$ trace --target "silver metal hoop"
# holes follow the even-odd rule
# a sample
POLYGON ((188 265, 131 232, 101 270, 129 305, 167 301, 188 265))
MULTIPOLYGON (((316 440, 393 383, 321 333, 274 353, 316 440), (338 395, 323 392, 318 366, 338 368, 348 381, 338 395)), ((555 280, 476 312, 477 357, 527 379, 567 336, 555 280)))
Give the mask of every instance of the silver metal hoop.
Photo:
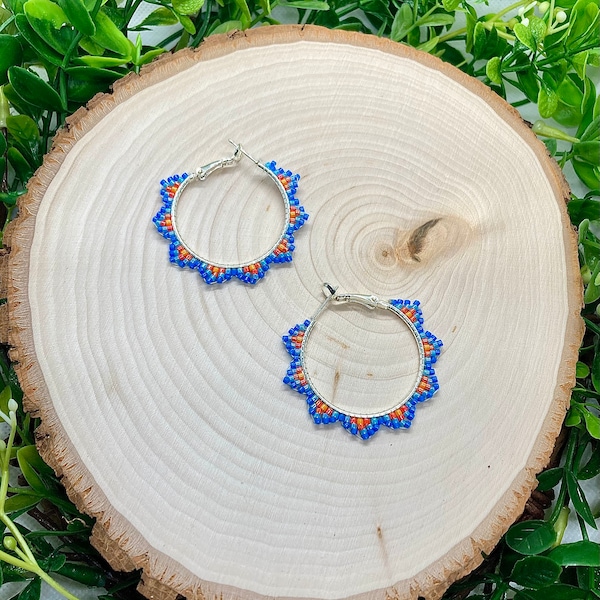
POLYGON ((339 422, 354 435, 359 435, 364 439, 371 437, 382 424, 394 429, 410 427, 415 411, 416 404, 429 398, 440 388, 432 366, 441 352, 442 342, 428 331, 423 330, 423 318, 419 301, 399 300, 401 299, 383 300, 374 295, 352 294, 338 294, 337 289, 326 283, 322 286, 326 298, 311 318, 289 330, 288 335, 283 336, 283 340, 293 360, 283 381, 298 392, 305 395, 311 416, 316 424, 325 424, 339 422), (368 413, 354 413, 343 409, 334 403, 323 398, 314 383, 306 366, 306 345, 318 318, 331 302, 340 303, 357 303, 370 309, 383 309, 391 312, 402 320, 408 327, 416 342, 419 358, 419 365, 414 384, 408 394, 387 410, 368 413))
POLYGON ((295 197, 300 176, 277 167, 275 161, 263 163, 248 154, 241 145, 229 140, 235 149, 233 155, 204 165, 191 174, 175 175, 161 182, 161 193, 164 205, 154 218, 154 222, 161 235, 170 241, 170 260, 183 268, 197 269, 208 284, 221 283, 235 277, 247 283, 254 283, 263 278, 271 263, 291 262, 294 249, 294 232, 301 227, 309 217, 295 197), (264 253, 250 262, 226 263, 211 261, 195 252, 182 238, 177 221, 177 206, 182 194, 189 184, 194 181, 205 181, 210 175, 218 170, 236 166, 243 156, 247 157, 275 183, 284 203, 285 222, 277 241, 264 253))

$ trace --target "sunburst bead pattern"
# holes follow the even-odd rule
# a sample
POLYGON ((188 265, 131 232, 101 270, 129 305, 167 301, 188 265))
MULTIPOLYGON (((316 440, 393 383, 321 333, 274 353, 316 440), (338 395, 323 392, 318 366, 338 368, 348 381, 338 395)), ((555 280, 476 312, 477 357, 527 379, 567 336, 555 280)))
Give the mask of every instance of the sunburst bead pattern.
POLYGON ((294 234, 307 220, 309 216, 295 196, 300 176, 277 167, 275 160, 264 164, 257 163, 277 184, 284 201, 286 214, 284 228, 277 242, 263 255, 247 264, 223 264, 205 259, 192 251, 181 238, 176 225, 175 212, 177 201, 188 183, 194 179, 204 179, 194 174, 176 174, 160 182, 161 187, 160 191, 163 205, 153 219, 158 232, 169 241, 169 260, 182 268, 187 268, 198 271, 206 283, 211 284, 225 282, 235 277, 248 284, 255 284, 264 277, 272 264, 292 261, 292 254, 294 250, 294 234))
POLYGON ((309 329, 314 321, 308 320, 293 327, 282 339, 292 360, 283 382, 299 393, 305 395, 309 413, 315 424, 324 425, 338 423, 350 433, 366 440, 373 436, 382 425, 392 429, 409 428, 415 415, 416 408, 418 404, 432 397, 440 387, 433 366, 441 353, 442 341, 423 327, 423 317, 419 301, 394 299, 389 301, 389 305, 396 314, 401 313, 403 319, 411 328, 419 347, 420 365, 415 384, 411 392, 397 404, 385 412, 369 415, 361 415, 344 412, 320 396, 311 381, 304 361, 304 345, 309 329))

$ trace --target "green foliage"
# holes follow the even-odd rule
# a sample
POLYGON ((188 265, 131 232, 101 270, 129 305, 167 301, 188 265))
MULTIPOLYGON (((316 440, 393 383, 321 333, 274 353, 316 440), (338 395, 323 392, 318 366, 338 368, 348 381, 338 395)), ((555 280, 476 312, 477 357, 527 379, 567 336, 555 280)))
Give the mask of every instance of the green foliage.
MULTIPOLYGON (((474 599, 560 600, 600 598, 600 546, 589 541, 588 528, 597 528, 597 519, 580 483, 600 478, 600 138, 600 105, 589 69, 600 66, 598 27, 600 20, 597 0, 516 1, 495 13, 482 14, 480 0, 5 0, 0 15, 0 170, 1 177, 0 202, 6 210, 5 225, 15 213, 17 200, 66 117, 126 74, 135 72, 164 51, 198 45, 209 35, 276 23, 277 7, 294 9, 298 22, 379 35, 435 55, 482 81, 503 97, 518 95, 514 106, 536 104, 541 118, 532 127, 562 168, 568 163, 590 192, 569 202, 571 222, 579 229, 579 245, 587 330, 576 371, 577 381, 565 423, 569 433, 561 462, 538 476, 540 494, 556 488, 557 496, 549 516, 515 524, 482 567, 447 592, 445 600, 461 599, 475 589, 474 599), (145 46, 140 37, 132 43, 131 32, 177 27, 155 46, 145 46), (569 513, 576 515, 581 532, 581 541, 560 545, 569 513), (156 7, 140 24, 131 24, 135 11, 145 1, 156 7)), ((6 490, 3 513, 11 521, 27 511, 44 526, 35 532, 19 525, 6 537, 3 557, 26 544, 43 572, 55 572, 89 586, 103 586, 110 591, 102 599, 135 598, 136 576, 116 575, 87 543, 92 520, 79 513, 66 497, 59 482, 36 453, 33 434, 36 423, 18 405, 12 466, 21 470, 23 484, 6 490), (52 537, 61 541, 58 546, 47 541, 52 537)), ((0 562, 0 582, 28 581, 18 600, 39 600, 42 575, 10 561, 0 562)), ((8 417, 10 397, 20 402, 22 395, 5 354, 0 356, 0 411, 8 417)))

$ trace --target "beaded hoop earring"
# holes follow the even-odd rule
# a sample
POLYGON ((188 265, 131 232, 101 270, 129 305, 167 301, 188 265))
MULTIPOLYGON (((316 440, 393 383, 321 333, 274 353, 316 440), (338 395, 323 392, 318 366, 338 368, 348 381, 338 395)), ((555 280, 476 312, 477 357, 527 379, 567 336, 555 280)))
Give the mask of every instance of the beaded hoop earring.
POLYGON ((301 394, 305 395, 309 413, 316 424, 326 424, 338 422, 349 432, 366 440, 375 434, 381 425, 394 429, 409 428, 415 415, 416 405, 432 397, 439 387, 433 366, 441 351, 442 341, 423 328, 423 318, 419 301, 393 299, 388 301, 382 300, 372 295, 350 294, 336 294, 337 290, 325 282, 323 289, 327 297, 311 318, 294 327, 282 338, 287 350, 292 357, 292 361, 283 382, 301 394), (342 303, 358 303, 368 308, 388 310, 401 319, 408 327, 416 342, 419 356, 419 365, 414 384, 409 393, 392 407, 383 411, 366 414, 351 413, 340 408, 330 401, 325 400, 317 390, 306 367, 305 356, 306 344, 318 317, 331 302, 342 303))
POLYGON ((272 263, 291 262, 294 249, 294 233, 308 220, 308 215, 295 197, 300 176, 277 167, 275 161, 263 163, 253 158, 238 144, 229 140, 235 148, 234 155, 215 161, 197 169, 195 173, 190 174, 174 175, 160 182, 163 206, 155 216, 153 220, 160 234, 170 242, 169 253, 170 261, 181 267, 198 271, 207 284, 222 283, 235 277, 246 283, 253 284, 262 279, 272 263), (280 235, 275 244, 254 261, 235 264, 223 263, 212 261, 198 255, 183 240, 177 226, 176 210, 178 202, 184 190, 193 181, 203 181, 211 174, 220 169, 235 166, 245 155, 275 183, 284 203, 285 222, 280 235))

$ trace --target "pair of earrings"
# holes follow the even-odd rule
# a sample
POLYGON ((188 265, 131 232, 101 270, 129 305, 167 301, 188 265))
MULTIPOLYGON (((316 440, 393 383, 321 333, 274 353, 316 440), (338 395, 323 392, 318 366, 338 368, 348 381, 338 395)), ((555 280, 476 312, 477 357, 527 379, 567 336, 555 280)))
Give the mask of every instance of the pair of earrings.
MULTIPOLYGON (((326 298, 311 319, 296 325, 282 339, 292 360, 283 382, 306 397, 309 413, 316 424, 340 423, 347 431, 366 440, 375 434, 382 425, 395 429, 410 427, 417 404, 433 396, 439 387, 433 366, 441 351, 442 341, 423 328, 423 317, 419 302, 399 299, 381 300, 374 295, 351 294, 338 294, 337 289, 326 283, 323 287, 326 298), (414 383, 408 394, 385 411, 361 414, 352 413, 323 398, 310 377, 305 360, 306 345, 318 317, 332 303, 357 303, 368 308, 386 310, 401 319, 414 337, 419 355, 419 364, 414 383)), ((231 141, 235 149, 233 155, 204 165, 191 174, 174 175, 160 182, 163 205, 153 220, 160 234, 169 241, 169 259, 180 267, 197 270, 207 284, 222 283, 236 277, 247 284, 255 284, 262 279, 273 264, 291 261, 294 248, 294 233, 308 220, 308 215, 295 196, 300 176, 277 167, 275 161, 263 163, 253 158, 239 145, 231 141), (273 246, 261 256, 249 263, 228 264, 211 261, 198 255, 183 240, 177 226, 176 210, 184 189, 193 181, 203 181, 216 170, 235 166, 243 156, 247 157, 274 182, 284 203, 285 222, 279 237, 273 246)))

